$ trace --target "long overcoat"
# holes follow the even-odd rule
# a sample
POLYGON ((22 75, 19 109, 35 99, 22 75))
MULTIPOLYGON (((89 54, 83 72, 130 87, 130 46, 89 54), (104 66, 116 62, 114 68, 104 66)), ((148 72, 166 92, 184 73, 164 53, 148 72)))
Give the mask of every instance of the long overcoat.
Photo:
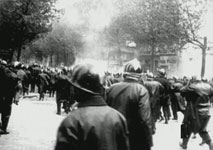
POLYGON ((210 97, 213 93, 213 89, 209 84, 201 82, 197 83, 193 83, 190 85, 181 89, 181 95, 186 98, 187 103, 186 110, 185 110, 183 123, 189 126, 189 128, 188 129, 192 131, 190 132, 196 133, 200 131, 205 129, 209 121, 210 117, 210 100, 209 95, 210 97))
POLYGON ((152 141, 152 124, 150 103, 149 94, 146 88, 137 81, 135 80, 127 79, 122 82, 117 83, 112 85, 111 87, 107 89, 106 94, 106 100, 109 106, 113 107, 114 108, 123 114, 126 118, 130 135, 130 144, 131 150, 149 150, 153 144, 152 141))

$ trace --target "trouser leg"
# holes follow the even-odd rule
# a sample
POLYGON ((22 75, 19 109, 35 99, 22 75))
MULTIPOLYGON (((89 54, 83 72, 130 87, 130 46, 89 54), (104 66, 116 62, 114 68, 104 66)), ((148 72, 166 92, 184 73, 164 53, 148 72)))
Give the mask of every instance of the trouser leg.
POLYGON ((57 91, 56 93, 56 100, 57 110, 57 114, 61 114, 61 99, 60 101, 57 91))
POLYGON ((1 120, 2 122, 1 129, 6 132, 7 130, 8 125, 10 117, 11 116, 2 116, 1 120))
POLYGON ((190 138, 190 136, 187 138, 183 138, 181 144, 180 142, 180 146, 184 149, 187 149, 188 142, 190 138))
POLYGON ((165 123, 168 123, 169 117, 169 106, 165 105, 163 107, 163 112, 165 120, 165 123))
POLYGON ((202 139, 202 144, 205 143, 208 145, 209 145, 210 150, 212 150, 213 148, 213 146, 211 138, 209 135, 207 130, 206 129, 207 126, 210 119, 210 116, 201 116, 198 118, 200 118, 202 123, 201 126, 200 131, 199 129, 199 134, 202 139))
POLYGON ((178 119, 177 110, 178 104, 177 103, 177 99, 174 98, 172 101, 171 105, 173 116, 174 118, 172 119, 177 120, 178 119))
POLYGON ((12 98, 6 98, 4 102, 2 113, 1 118, 2 124, 1 129, 6 133, 10 117, 12 109, 12 98))

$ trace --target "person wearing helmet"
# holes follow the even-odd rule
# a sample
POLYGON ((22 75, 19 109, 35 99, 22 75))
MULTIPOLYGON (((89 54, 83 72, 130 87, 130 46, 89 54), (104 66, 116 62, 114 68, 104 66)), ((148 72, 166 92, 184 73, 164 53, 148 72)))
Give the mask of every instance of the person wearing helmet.
POLYGON ((142 69, 139 61, 135 60, 134 60, 127 63, 124 68, 124 75, 123 73, 124 80, 121 82, 113 84, 113 85, 106 90, 106 100, 109 106, 110 106, 121 112, 126 118, 129 131, 130 131, 130 146, 131 150, 150 150, 153 144, 152 139, 152 127, 151 112, 149 94, 147 89, 141 84, 140 83, 140 78, 142 71, 142 69))
POLYGON ((153 76, 146 76, 148 77, 147 80, 144 81, 143 84, 147 89, 149 93, 150 99, 151 110, 152 122, 152 127, 153 135, 156 131, 156 123, 159 118, 160 120, 161 114, 160 98, 163 94, 164 89, 162 85, 158 82, 153 80, 153 76))
POLYGON ((192 82, 188 85, 180 89, 181 93, 181 94, 185 99, 187 102, 186 109, 184 113, 184 116, 183 121, 181 125, 181 134, 182 142, 180 143, 180 147, 184 149, 186 149, 192 133, 195 135, 198 133, 202 139, 202 141, 200 145, 206 144, 209 146, 209 150, 213 150, 213 143, 211 138, 207 130, 207 127, 209 123, 210 117, 211 119, 210 106, 210 98, 213 94, 213 89, 208 83, 204 82, 201 80, 197 80, 196 82, 192 82))
POLYGON ((169 120, 171 115, 170 108, 171 107, 169 107, 171 103, 170 99, 169 95, 170 97, 171 89, 171 84, 167 78, 166 77, 166 73, 165 69, 158 69, 158 74, 156 78, 154 80, 159 82, 163 85, 164 89, 164 93, 160 100, 161 106, 163 109, 163 113, 165 121, 165 124, 168 124, 168 120, 169 120))
POLYGON ((101 97, 102 86, 100 82, 100 78, 92 64, 82 64, 76 66, 73 71, 71 82, 74 87, 75 98, 78 102, 77 110, 75 109, 63 120, 58 129, 57 139, 56 141, 55 150, 104 150, 129 150, 128 131, 126 121, 123 115, 116 110, 108 106, 102 96, 101 97))

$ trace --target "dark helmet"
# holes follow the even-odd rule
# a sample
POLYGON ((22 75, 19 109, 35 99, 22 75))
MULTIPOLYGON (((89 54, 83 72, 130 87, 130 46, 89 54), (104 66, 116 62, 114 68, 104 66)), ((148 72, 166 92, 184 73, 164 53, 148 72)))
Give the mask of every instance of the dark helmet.
POLYGON ((82 65, 77 65, 73 70, 72 79, 71 81, 74 86, 86 92, 93 94, 100 94, 101 92, 101 86, 102 86, 100 81, 100 77, 98 73, 94 71, 97 71, 92 64, 80 64, 82 65))
POLYGON ((142 69, 140 63, 137 59, 134 59, 130 61, 125 65, 124 70, 124 74, 134 73, 141 74, 142 73, 142 69))

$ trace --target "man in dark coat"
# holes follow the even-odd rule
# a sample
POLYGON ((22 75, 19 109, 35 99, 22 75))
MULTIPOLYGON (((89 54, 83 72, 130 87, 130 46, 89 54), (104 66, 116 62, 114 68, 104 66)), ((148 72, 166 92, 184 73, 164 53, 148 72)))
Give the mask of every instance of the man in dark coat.
POLYGON ((149 78, 148 80, 143 83, 145 87, 146 87, 149 92, 150 98, 151 107, 152 123, 152 130, 154 134, 156 130, 156 125, 155 125, 157 120, 161 117, 161 112, 160 108, 161 110, 160 99, 162 95, 163 97, 164 89, 162 85, 160 85, 162 84, 149 78))
POLYGON ((0 134, 9 134, 9 132, 7 130, 8 125, 11 114, 12 108, 13 99, 14 99, 16 92, 16 88, 18 84, 18 79, 17 75, 8 68, 0 65, 0 92, 0 107, 1 119, 1 123, 0 130, 1 128, 0 134))
POLYGON ((23 66, 23 69, 26 75, 24 77, 23 82, 22 80, 23 86, 23 96, 25 96, 25 94, 29 94, 29 87, 31 80, 31 73, 28 68, 27 66, 23 66))
POLYGON ((123 114, 126 118, 130 135, 130 146, 131 150, 150 150, 153 144, 152 139, 152 123, 150 103, 149 94, 146 88, 142 85, 139 82, 141 72, 142 72, 140 63, 136 60, 132 60, 125 65, 124 70, 124 81, 117 83, 114 84, 106 90, 106 100, 109 106, 113 107, 114 108, 123 114))
POLYGON ((36 83, 38 87, 39 99, 40 100, 44 100, 44 96, 46 92, 46 90, 47 90, 50 83, 50 79, 48 75, 44 72, 42 70, 42 72, 38 74, 37 82, 36 83))
POLYGON ((199 133, 199 134, 203 141, 202 143, 204 143, 208 144, 210 150, 213 150, 213 144, 211 139, 206 129, 207 126, 210 119, 210 100, 209 96, 213 95, 213 90, 211 86, 207 83, 205 83, 201 81, 194 81, 187 86, 181 89, 181 95, 186 98, 187 104, 184 114, 183 124, 181 126, 181 137, 183 140, 180 146, 186 150, 187 146, 191 133, 195 133, 193 134, 199 133))
POLYGON ((75 88, 75 98, 79 103, 78 108, 74 110, 64 119, 59 127, 57 137, 56 143, 55 150, 129 150, 128 132, 127 128, 126 121, 123 115, 114 109, 110 108, 105 102, 104 98, 100 95, 101 87, 100 80, 98 74, 95 73, 92 66, 88 64, 84 65, 79 65, 74 68, 72 82, 75 88))
POLYGON ((57 114, 60 115, 61 113, 61 104, 63 104, 63 108, 64 108, 66 113, 68 113, 70 110, 71 105, 75 103, 74 96, 74 90, 69 78, 68 77, 67 75, 61 74, 57 77, 55 88, 56 90, 56 100, 57 110, 57 114))
POLYGON ((164 69, 160 69, 159 68, 158 73, 157 77, 154 80, 159 82, 163 85, 164 89, 164 95, 162 96, 160 102, 161 100, 161 105, 163 109, 163 113, 165 121, 166 125, 167 124, 169 119, 170 119, 171 115, 170 108, 171 101, 170 101, 171 85, 167 78, 166 77, 166 71, 164 69))
POLYGON ((178 114, 177 112, 179 111, 183 113, 185 109, 186 103, 184 99, 181 95, 180 93, 181 87, 182 89, 184 85, 183 84, 183 83, 177 80, 174 80, 174 81, 171 86, 171 94, 170 92, 171 105, 173 116, 173 120, 178 120, 178 114))
POLYGON ((35 87, 38 79, 38 75, 41 73, 41 69, 39 65, 38 64, 34 64, 29 66, 29 70, 31 74, 31 78, 29 79, 31 79, 30 83, 31 91, 29 92, 35 92, 35 87))

